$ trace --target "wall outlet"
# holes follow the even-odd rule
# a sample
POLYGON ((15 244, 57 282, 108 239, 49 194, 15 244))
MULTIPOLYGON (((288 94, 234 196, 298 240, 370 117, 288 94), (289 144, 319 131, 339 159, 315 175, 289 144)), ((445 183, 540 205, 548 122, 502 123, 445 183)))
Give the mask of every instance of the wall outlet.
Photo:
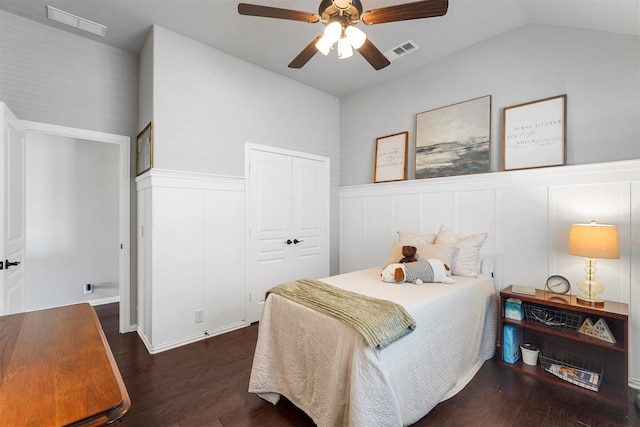
POLYGON ((83 287, 84 295, 93 293, 93 285, 91 284, 85 284, 83 287))
POLYGON ((196 310, 195 313, 195 323, 202 323, 203 321, 204 315, 204 311, 202 310, 196 310))

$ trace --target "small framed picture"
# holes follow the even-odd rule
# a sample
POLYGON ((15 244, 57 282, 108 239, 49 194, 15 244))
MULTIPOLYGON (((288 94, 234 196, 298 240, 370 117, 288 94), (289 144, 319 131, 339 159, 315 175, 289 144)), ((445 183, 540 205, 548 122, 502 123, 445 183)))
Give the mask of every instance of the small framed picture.
POLYGON ((395 134, 376 139, 376 149, 374 169, 374 183, 405 180, 406 178, 406 166, 408 139, 408 131, 395 134))
POLYGON ((503 113, 503 148, 504 170, 512 170, 566 165, 566 108, 567 94, 504 108, 503 113))
POLYGON ((153 122, 150 122, 140 133, 137 137, 136 166, 136 177, 150 170, 153 166, 153 122))

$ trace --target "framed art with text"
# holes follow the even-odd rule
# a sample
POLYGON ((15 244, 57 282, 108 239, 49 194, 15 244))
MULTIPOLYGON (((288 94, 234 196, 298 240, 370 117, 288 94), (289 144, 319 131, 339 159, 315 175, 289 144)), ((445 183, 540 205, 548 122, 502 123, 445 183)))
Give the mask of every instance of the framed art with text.
POLYGON ((137 137, 136 156, 136 176, 140 175, 151 169, 153 166, 153 122, 150 122, 140 133, 137 137))
POLYGON ((491 111, 491 95, 482 97, 420 113, 416 117, 416 165, 415 179, 482 173, 490 172, 491 111))
POLYGON ((393 181, 398 181, 406 179, 406 165, 408 138, 408 131, 399 133, 379 138, 376 141, 376 149, 374 169, 374 183, 393 181))
POLYGON ((511 170, 566 165, 566 112, 567 94, 504 108, 503 113, 503 148, 504 170, 511 170))

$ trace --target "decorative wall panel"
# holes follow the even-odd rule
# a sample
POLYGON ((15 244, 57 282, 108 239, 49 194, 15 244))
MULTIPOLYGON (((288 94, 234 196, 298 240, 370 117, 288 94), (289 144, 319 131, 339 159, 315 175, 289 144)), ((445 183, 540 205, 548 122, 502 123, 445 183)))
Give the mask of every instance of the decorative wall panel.
MULTIPOLYGON (((567 277, 573 286, 574 293, 579 293, 576 283, 584 278, 584 260, 567 253, 569 230, 573 223, 593 220, 616 225, 620 247, 620 259, 598 260, 598 277, 605 285, 604 298, 627 303, 638 300, 640 277, 640 160, 502 172, 465 177, 454 177, 346 187, 339 189, 340 209, 340 273, 383 265, 398 230, 425 233, 437 233, 441 223, 460 236, 484 232, 489 234, 481 252, 481 258, 493 266, 495 289, 499 291, 512 283, 543 289, 547 276, 558 274, 567 277)), ((640 325, 631 322, 631 362, 640 352, 640 325)), ((630 383, 640 386, 640 366, 630 365, 630 383)), ((630 319, 640 319, 640 306, 630 304, 630 319)))

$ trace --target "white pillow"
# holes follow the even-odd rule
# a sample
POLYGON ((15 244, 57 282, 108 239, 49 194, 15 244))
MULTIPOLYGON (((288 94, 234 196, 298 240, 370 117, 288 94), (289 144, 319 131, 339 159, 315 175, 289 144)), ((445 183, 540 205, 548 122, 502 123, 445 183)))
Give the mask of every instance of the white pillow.
POLYGON ((455 243, 459 240, 458 236, 448 229, 443 225, 441 225, 439 230, 433 243, 439 243, 443 244, 450 243, 455 243))
POLYGON ((390 252, 386 261, 385 266, 390 265, 388 264, 398 263, 403 257, 402 252, 402 248, 405 244, 399 241, 394 241, 391 246, 390 252))
POLYGON ((417 246, 417 251, 416 258, 419 260, 423 260, 434 259, 441 260, 445 265, 451 266, 453 262, 454 249, 454 245, 450 244, 431 244, 425 245, 417 246))
POLYGON ((421 234, 398 231, 398 241, 403 242, 408 245, 417 246, 422 245, 433 244, 436 238, 436 234, 421 234))
POLYGON ((488 235, 487 233, 481 233, 459 238, 452 232, 443 225, 441 225, 440 229, 435 241, 436 244, 454 244, 454 248, 451 267, 453 275, 472 277, 477 277, 479 273, 480 257, 480 251, 488 235))
POLYGON ((394 264, 401 260, 402 258, 402 247, 403 245, 401 241, 395 240, 391 245, 391 251, 390 249, 389 254, 387 257, 387 262, 384 263, 385 267, 390 264, 394 264))

